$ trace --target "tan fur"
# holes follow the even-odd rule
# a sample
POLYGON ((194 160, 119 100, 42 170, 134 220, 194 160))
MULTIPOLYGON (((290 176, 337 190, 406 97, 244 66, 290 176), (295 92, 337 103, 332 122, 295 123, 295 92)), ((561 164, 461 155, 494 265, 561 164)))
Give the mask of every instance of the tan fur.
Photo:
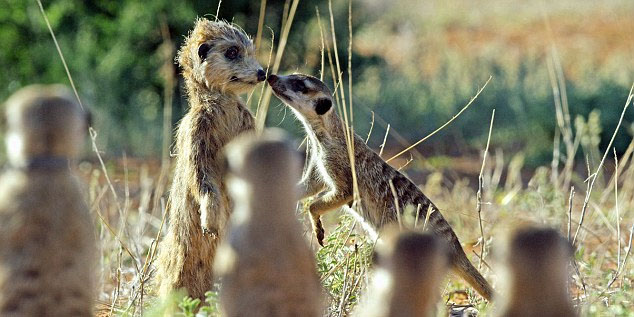
POLYGON ((567 285, 569 276, 568 269, 572 253, 572 247, 555 229, 535 228, 530 227, 521 229, 514 233, 504 251, 505 275, 503 279, 505 286, 505 302, 501 304, 498 316, 563 316, 577 316, 567 291, 567 285))
POLYGON ((169 230, 159 249, 158 272, 159 291, 161 296, 165 296, 178 289, 184 289, 190 297, 204 299, 204 294, 213 286, 212 265, 217 245, 224 233, 231 209, 231 203, 226 192, 219 166, 221 148, 241 132, 253 129, 253 117, 238 95, 247 91, 265 76, 256 60, 252 42, 241 30, 225 22, 212 22, 206 19, 199 19, 179 51, 178 61, 182 69, 190 106, 189 110, 179 125, 176 137, 176 166, 168 203, 169 221, 169 230), (231 61, 224 56, 230 46, 238 49, 241 58, 231 61), (202 44, 210 46, 208 53, 201 58, 198 53, 202 44))
POLYGON ((449 253, 443 240, 431 234, 412 231, 406 231, 399 234, 393 233, 391 238, 382 233, 385 244, 382 248, 377 246, 376 254, 377 261, 371 284, 368 293, 360 304, 359 309, 355 312, 356 316, 380 317, 393 316, 435 316, 435 309, 440 296, 440 283, 447 272, 449 261, 449 253))
POLYGON ((267 131, 260 139, 245 134, 226 146, 227 160, 229 168, 228 187, 235 205, 226 238, 219 248, 215 269, 222 281, 221 304, 224 316, 322 316, 324 312, 322 304, 322 290, 316 270, 314 257, 303 235, 302 228, 295 213, 295 207, 300 194, 296 183, 300 180, 301 160, 298 153, 280 131, 267 131))
MULTIPOLYGON (((353 198, 353 180, 342 121, 333 109, 331 92, 326 85, 312 76, 298 74, 286 76, 271 75, 268 80, 276 95, 290 107, 306 128, 311 163, 303 181, 305 196, 314 195, 325 189, 326 193, 320 197, 316 198, 310 207, 314 229, 320 243, 323 239, 323 230, 320 219, 321 215, 351 202, 353 198)), ((376 228, 380 228, 397 220, 397 209, 390 185, 392 183, 396 191, 401 213, 409 206, 419 211, 419 219, 424 219, 429 209, 429 224, 433 232, 448 241, 453 269, 485 298, 490 299, 494 292, 488 283, 469 261, 455 233, 436 207, 420 190, 412 181, 385 162, 380 156, 370 149, 360 137, 354 135, 354 154, 360 199, 360 210, 364 218, 376 228)))
POLYGON ((14 94, 6 103, 7 125, 7 145, 10 167, 0 178, 0 316, 91 316, 95 289, 95 241, 93 224, 76 179, 71 170, 71 162, 81 150, 87 127, 87 115, 75 101, 69 90, 60 85, 38 86, 24 88, 14 94))

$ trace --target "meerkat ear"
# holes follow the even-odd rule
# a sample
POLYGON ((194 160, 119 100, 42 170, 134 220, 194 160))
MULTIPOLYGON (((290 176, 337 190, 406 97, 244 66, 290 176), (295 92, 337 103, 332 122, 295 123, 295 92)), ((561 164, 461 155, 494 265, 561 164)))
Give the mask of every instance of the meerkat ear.
POLYGON ((199 46, 198 51, 198 55, 201 61, 202 61, 206 58, 208 53, 211 48, 211 45, 207 43, 203 43, 199 46))
POLYGON ((330 99, 326 98, 319 98, 315 103, 315 110, 318 115, 322 115, 328 112, 332 106, 332 102, 330 99))

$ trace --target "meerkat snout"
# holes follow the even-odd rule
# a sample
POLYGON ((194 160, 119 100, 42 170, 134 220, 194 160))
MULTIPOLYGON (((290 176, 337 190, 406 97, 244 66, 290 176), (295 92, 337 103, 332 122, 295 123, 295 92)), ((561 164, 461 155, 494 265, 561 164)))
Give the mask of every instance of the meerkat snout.
POLYGON ((6 116, 7 126, 6 145, 10 162, 14 165, 22 165, 35 158, 42 157, 50 157, 72 159, 80 152, 89 122, 91 116, 75 100, 75 98, 69 89, 61 85, 33 85, 24 88, 15 93, 6 103, 6 116))
POLYGON ((257 78, 258 82, 262 82, 262 81, 266 80, 266 72, 262 69, 258 69, 257 74, 257 78))
POLYGON ((272 85, 280 78, 278 76, 274 74, 270 74, 267 79, 267 82, 272 85))
POLYGON ((327 114, 332 107, 332 96, 328 87, 318 79, 311 76, 299 74, 295 74, 286 76, 270 75, 267 80, 273 90, 274 94, 287 104, 293 108, 308 116, 321 116, 327 114))

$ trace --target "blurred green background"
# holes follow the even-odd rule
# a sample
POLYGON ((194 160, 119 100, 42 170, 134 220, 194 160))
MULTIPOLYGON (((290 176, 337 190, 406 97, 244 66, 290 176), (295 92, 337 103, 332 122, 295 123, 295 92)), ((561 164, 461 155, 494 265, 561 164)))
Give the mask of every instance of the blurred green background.
MULTIPOLYGON (((417 148, 426 158, 435 156, 477 158, 484 146, 492 109, 497 109, 491 146, 509 153, 523 153, 529 166, 544 164, 551 159, 556 128, 555 107, 548 63, 560 68, 564 77, 572 124, 578 135, 586 135, 581 147, 608 144, 634 77, 634 1, 470 1, 354 0, 352 4, 353 38, 353 98, 356 132, 365 136, 369 130, 372 110, 376 113, 374 131, 369 143, 375 148, 382 142, 387 122, 392 124, 385 152, 394 153, 439 127, 462 108, 490 75, 494 77, 481 95, 464 114, 444 130, 417 148)), ((167 67, 196 17, 215 14, 218 1, 112 1, 44 0, 43 4, 67 61, 83 102, 94 110, 100 148, 113 157, 122 154, 147 158, 159 156, 161 151, 165 83, 173 75, 178 81, 174 86, 172 124, 176 124, 186 110, 187 105, 178 67, 167 67)), ((35 0, 0 0, 0 23, 0 87, 0 99, 4 100, 22 86, 34 83, 68 83, 65 72, 35 0)), ((299 71, 319 75, 321 39, 315 12, 319 7, 325 31, 329 31, 328 3, 324 1, 300 0, 281 67, 282 73, 299 71)), ((255 38, 261 1, 225 0, 220 7, 219 18, 237 23, 255 38)), ((267 65, 271 31, 275 32, 275 48, 280 37, 281 22, 289 2, 268 0, 259 56, 262 66, 267 65)), ((348 58, 348 1, 333 0, 333 8, 340 60, 345 63, 348 58)), ((285 127, 299 134, 297 125, 278 100, 272 99, 267 125, 285 127)), ((634 111, 630 110, 615 145, 620 152, 630 143, 633 132, 634 111)))

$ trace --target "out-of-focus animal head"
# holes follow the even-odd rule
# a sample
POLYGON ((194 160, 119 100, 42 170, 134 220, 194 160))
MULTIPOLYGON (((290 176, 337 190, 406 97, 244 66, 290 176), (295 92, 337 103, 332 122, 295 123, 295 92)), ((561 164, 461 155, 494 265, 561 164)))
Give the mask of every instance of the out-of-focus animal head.
POLYGON ((79 105, 74 96, 68 88, 62 85, 32 85, 21 89, 12 95, 6 102, 6 123, 7 127, 6 142, 8 157, 11 163, 15 165, 22 165, 34 158, 41 157, 52 157, 72 159, 78 155, 82 148, 87 129, 90 124, 90 114, 79 105))

